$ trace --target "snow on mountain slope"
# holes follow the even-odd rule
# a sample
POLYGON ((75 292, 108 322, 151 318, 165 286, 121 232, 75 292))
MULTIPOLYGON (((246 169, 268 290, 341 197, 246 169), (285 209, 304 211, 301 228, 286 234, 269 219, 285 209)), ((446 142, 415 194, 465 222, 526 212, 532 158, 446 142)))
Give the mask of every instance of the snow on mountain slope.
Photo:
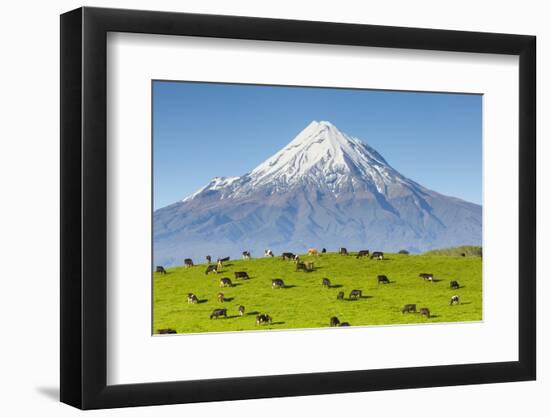
POLYGON ((279 193, 299 184, 308 184, 325 188, 337 193, 345 189, 362 189, 374 187, 381 193, 387 193, 386 187, 401 184, 414 186, 413 182, 408 180, 391 167, 378 152, 359 140, 340 131, 328 121, 313 121, 286 146, 274 155, 259 165, 249 173, 241 177, 215 178, 207 185, 182 201, 187 201, 209 191, 219 191, 222 197, 236 199, 246 197, 261 187, 270 189, 268 194, 279 193))
POLYGON ((216 177, 203 187, 179 202, 154 212, 154 255, 156 263, 166 265, 179 264, 184 256, 200 258, 207 254, 218 256, 238 256, 242 250, 251 250, 257 254, 265 249, 302 251, 311 246, 323 246, 333 250, 344 245, 351 249, 370 248, 388 251, 404 249, 416 252, 446 246, 481 243, 481 206, 443 195, 428 189, 405 177, 389 165, 378 152, 358 139, 341 132, 328 121, 313 121, 286 146, 250 172, 239 177, 216 177))

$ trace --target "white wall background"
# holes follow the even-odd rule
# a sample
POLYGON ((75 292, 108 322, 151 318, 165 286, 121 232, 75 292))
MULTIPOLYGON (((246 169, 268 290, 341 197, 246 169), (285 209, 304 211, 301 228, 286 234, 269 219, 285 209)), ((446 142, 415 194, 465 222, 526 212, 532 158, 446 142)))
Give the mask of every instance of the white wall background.
MULTIPOLYGON (((0 251, 2 263, 0 309, 2 340, 0 347, 0 411, 5 415, 76 415, 78 411, 58 402, 59 292, 59 215, 59 14, 82 5, 78 1, 61 0, 54 2, 27 1, 3 3, 0 41, 2 52, 0 102, 0 171, 2 203, 0 207, 0 251)), ((165 416, 192 413, 202 415, 247 416, 313 413, 321 417, 350 412, 390 416, 404 414, 428 416, 517 415, 543 416, 548 414, 548 403, 545 397, 550 388, 550 368, 548 356, 550 340, 550 311, 539 304, 550 288, 547 280, 550 270, 543 257, 550 248, 550 222, 540 214, 550 211, 550 191, 542 189, 550 178, 550 165, 541 166, 550 156, 550 147, 542 140, 548 132, 548 121, 543 119, 550 91, 544 72, 548 74, 550 31, 544 2, 535 0, 511 1, 492 1, 466 0, 447 2, 422 0, 373 2, 323 1, 190 0, 186 1, 153 0, 97 1, 89 0, 85 5, 317 20, 529 34, 538 36, 538 151, 539 265, 538 378, 536 382, 321 396, 98 411, 95 415, 165 416)))

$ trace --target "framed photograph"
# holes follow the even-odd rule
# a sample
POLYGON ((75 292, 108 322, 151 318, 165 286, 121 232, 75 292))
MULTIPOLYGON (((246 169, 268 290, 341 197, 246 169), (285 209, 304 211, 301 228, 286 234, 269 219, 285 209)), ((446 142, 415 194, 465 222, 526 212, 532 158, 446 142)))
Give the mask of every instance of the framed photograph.
POLYGON ((81 8, 61 15, 61 402, 87 409, 533 380, 536 375, 535 37, 530 36, 288 20, 94 8, 81 8))

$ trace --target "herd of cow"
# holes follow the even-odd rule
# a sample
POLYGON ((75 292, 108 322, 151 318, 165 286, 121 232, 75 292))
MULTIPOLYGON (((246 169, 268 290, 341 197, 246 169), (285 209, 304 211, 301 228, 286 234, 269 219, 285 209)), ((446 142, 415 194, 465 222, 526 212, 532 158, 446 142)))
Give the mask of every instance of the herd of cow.
MULTIPOLYGON (((282 252, 281 259, 294 261, 297 271, 310 272, 314 270, 314 262, 308 261, 302 262, 297 254, 290 252, 282 252)), ((218 273, 222 270, 224 262, 230 261, 230 257, 218 258, 214 265, 209 254, 206 258, 207 267, 204 274, 218 273)), ((402 313, 417 313, 428 318, 432 316, 428 307, 422 307, 417 311, 417 304, 405 304, 401 310, 402 313)), ((384 253, 379 251, 359 250, 355 258, 365 257, 376 260, 384 260, 384 253)), ((210 315, 210 319, 227 318, 227 308, 215 308, 210 315)), ((259 313, 256 317, 256 325, 271 324, 273 319, 267 314, 259 313)), ((280 278, 272 278, 270 288, 275 289, 285 288, 285 282, 280 278)), ((336 316, 330 318, 329 326, 334 327, 344 327, 351 325, 347 322, 340 322, 336 316)), ((354 289, 349 293, 348 300, 357 300, 363 297, 362 290, 354 289)), ((222 277, 219 282, 219 287, 233 287, 234 285, 230 278, 222 277)), ((251 279, 246 271, 234 271, 234 279, 251 279)), ((434 275, 430 273, 420 273, 419 277, 428 282, 434 282, 434 275)), ((389 278, 385 275, 377 275, 377 284, 390 284, 389 278)), ((200 303, 195 293, 188 293, 187 302, 191 304, 200 303)), ((459 295, 453 295, 448 304, 452 306, 460 303, 459 295)), ((326 288, 332 288, 331 281, 326 277, 321 280, 321 285, 326 288)), ((157 334, 171 334, 176 333, 174 329, 158 329, 157 334)), ((194 262, 189 258, 185 258, 184 267, 194 267, 194 262)), ((460 284, 455 280, 451 280, 450 289, 460 289, 460 284)), ((311 256, 319 256, 319 251, 314 248, 310 248, 307 253, 311 256)), ((216 299, 221 303, 227 301, 225 295, 219 292, 216 299)), ((263 252, 265 257, 275 257, 273 250, 267 249, 263 252)), ((167 274, 166 269, 162 266, 156 266, 156 273, 167 274)), ((240 316, 245 315, 245 307, 241 304, 237 309, 240 316)), ((345 293, 341 290, 337 295, 336 300, 345 300, 345 293)), ((242 251, 243 259, 251 259, 250 251, 242 251)), ((350 255, 346 248, 340 248, 339 254, 345 256, 350 255)), ((327 253, 326 249, 322 248, 321 253, 327 253)))

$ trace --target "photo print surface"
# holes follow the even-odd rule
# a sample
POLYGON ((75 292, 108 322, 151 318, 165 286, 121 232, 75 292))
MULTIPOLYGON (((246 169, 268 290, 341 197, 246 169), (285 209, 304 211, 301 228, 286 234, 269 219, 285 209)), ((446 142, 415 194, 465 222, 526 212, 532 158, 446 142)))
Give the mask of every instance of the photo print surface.
POLYGON ((153 334, 168 334, 248 331, 482 321, 482 95, 468 94, 236 84, 154 80, 152 85, 153 203, 153 334))

